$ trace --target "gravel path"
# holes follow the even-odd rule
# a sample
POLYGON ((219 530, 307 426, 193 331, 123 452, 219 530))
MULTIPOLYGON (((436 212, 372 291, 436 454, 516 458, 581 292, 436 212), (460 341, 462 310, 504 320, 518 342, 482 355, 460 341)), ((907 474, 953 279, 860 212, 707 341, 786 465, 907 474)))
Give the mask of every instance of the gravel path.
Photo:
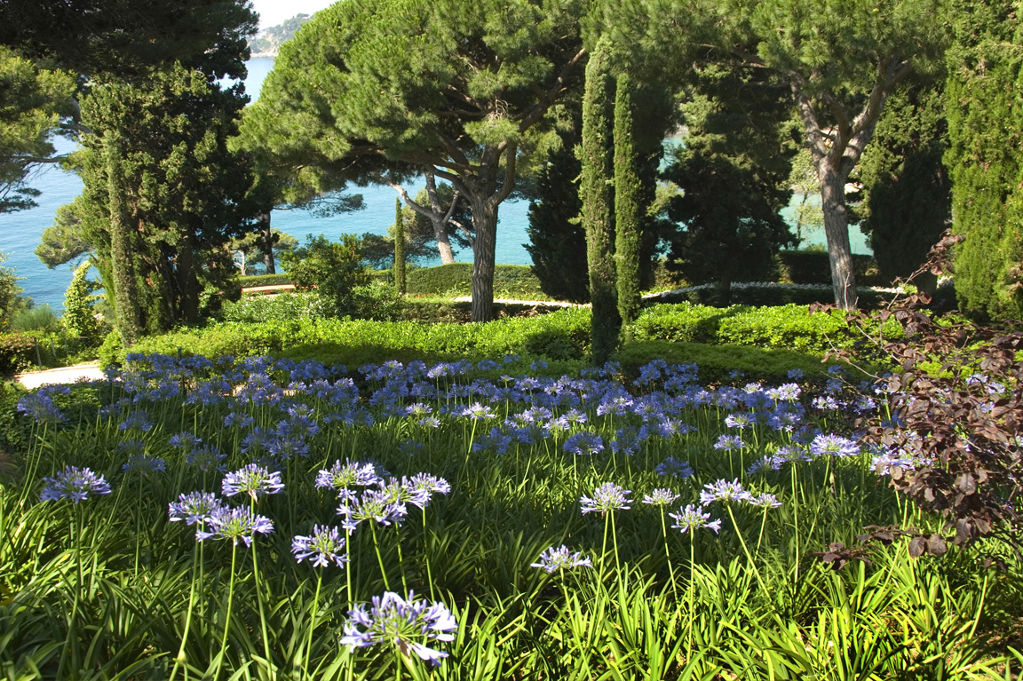
POLYGON ((103 379, 104 375, 97 362, 89 362, 70 366, 37 371, 24 372, 16 375, 15 380, 20 383, 27 389, 34 389, 47 384, 63 384, 72 383, 82 380, 92 380, 103 379))

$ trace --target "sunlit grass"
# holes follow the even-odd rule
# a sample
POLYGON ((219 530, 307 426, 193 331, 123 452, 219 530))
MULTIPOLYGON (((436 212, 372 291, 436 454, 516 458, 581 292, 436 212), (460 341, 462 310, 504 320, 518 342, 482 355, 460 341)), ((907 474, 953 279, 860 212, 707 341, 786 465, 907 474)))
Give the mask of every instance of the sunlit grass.
POLYGON ((852 547, 864 525, 940 526, 891 492, 856 439, 820 440, 826 433, 849 439, 856 414, 885 408, 845 383, 701 387, 693 368, 650 363, 635 382, 624 383, 613 366, 581 376, 549 378, 514 358, 474 365, 373 365, 354 370, 256 358, 239 361, 159 357, 137 359, 113 381, 35 393, 21 402, 26 445, 0 491, 0 672, 10 679, 341 679, 1010 678, 1009 658, 986 645, 992 595, 1018 591, 1018 568, 999 573, 963 552, 918 562, 897 542, 834 571, 814 557, 836 541, 852 547), (110 493, 41 501, 43 488, 68 465, 87 468, 110 484, 110 493), (237 511, 232 522, 199 513, 192 524, 167 507, 191 492, 207 492, 237 511), (561 545, 572 559, 549 571, 541 557, 561 545), (658 488, 678 496, 664 506, 643 501, 658 488), (253 463, 262 471, 242 484, 234 473, 253 463), (434 483, 426 497, 414 485, 419 473, 434 483), (704 522, 682 512, 698 507, 704 522))

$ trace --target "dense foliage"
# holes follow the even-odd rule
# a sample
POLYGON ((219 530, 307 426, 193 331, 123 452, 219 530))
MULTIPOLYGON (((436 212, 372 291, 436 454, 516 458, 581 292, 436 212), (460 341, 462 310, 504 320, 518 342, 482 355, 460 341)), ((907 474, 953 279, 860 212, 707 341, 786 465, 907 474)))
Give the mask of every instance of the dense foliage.
POLYGON ((950 146, 945 159, 951 171, 954 230, 965 237, 956 256, 956 290, 961 310, 982 319, 1017 322, 1023 318, 1023 191, 1019 185, 1023 162, 1018 151, 1023 141, 1023 54, 1019 49, 1022 33, 1018 3, 995 1, 970 3, 959 16, 957 47, 949 52, 949 75, 946 91, 950 146))
POLYGON ((251 124, 272 154, 283 160, 297 159, 293 166, 297 179, 315 191, 387 172, 409 175, 424 169, 451 183, 467 203, 473 217, 473 320, 490 319, 498 208, 513 191, 519 167, 525 167, 556 143, 552 129, 557 113, 556 106, 584 55, 578 33, 586 5, 572 0, 553 2, 490 0, 468 4, 453 0, 388 3, 358 1, 338 3, 314 16, 283 49, 253 109, 251 124))
MULTIPOLYGON (((875 139, 864 155, 858 177, 864 186, 864 195, 857 209, 861 230, 867 235, 881 274, 889 281, 914 273, 925 260, 928 252, 947 228, 950 220, 950 177, 941 160, 948 143, 944 107, 944 93, 931 82, 917 79, 890 95, 875 134, 875 139)), ((922 276, 916 279, 917 284, 934 293, 936 277, 930 276, 925 283, 922 276)))

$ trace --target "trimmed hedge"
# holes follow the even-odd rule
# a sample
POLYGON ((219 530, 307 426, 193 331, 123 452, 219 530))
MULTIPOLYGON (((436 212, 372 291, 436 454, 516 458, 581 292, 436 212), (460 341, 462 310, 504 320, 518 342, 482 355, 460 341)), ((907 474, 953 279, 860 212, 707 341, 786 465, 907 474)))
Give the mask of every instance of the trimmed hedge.
MULTIPOLYGON (((203 329, 181 331, 145 339, 131 348, 131 352, 150 353, 248 356, 266 354, 300 359, 316 358, 329 363, 358 364, 394 359, 408 361, 413 359, 494 358, 513 353, 526 357, 568 362, 587 361, 590 350, 590 309, 568 308, 534 317, 510 317, 486 323, 447 323, 425 324, 407 320, 390 322, 305 318, 254 323, 222 322, 203 329)), ((723 309, 689 304, 672 305, 664 304, 645 309, 633 327, 634 342, 619 353, 621 362, 638 365, 658 357, 675 362, 695 362, 715 372, 702 379, 723 380, 722 372, 737 369, 758 377, 780 377, 791 368, 822 371, 821 358, 832 346, 848 347, 855 339, 838 310, 811 315, 806 307, 792 305, 775 308, 732 307, 723 309)), ((126 351, 111 343, 104 346, 101 362, 122 361, 126 351)), ((885 333, 900 334, 902 329, 891 319, 885 333)))
MULTIPOLYGON (((470 295, 471 289, 472 263, 453 263, 448 265, 410 270, 407 275, 407 294, 412 295, 470 295)), ((495 265, 494 290, 495 297, 534 299, 547 299, 546 295, 542 292, 539 281, 532 272, 530 267, 525 265, 495 265)))
POLYGON ((278 274, 270 274, 246 276, 237 278, 241 287, 246 288, 279 285, 287 285, 293 283, 289 275, 285 273, 278 274))

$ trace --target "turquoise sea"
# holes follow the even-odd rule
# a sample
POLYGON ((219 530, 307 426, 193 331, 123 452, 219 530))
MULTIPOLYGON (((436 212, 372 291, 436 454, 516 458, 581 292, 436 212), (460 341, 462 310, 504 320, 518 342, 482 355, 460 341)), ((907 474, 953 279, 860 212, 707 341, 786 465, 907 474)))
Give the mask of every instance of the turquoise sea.
MULTIPOLYGON (((64 266, 52 270, 43 265, 34 252, 43 230, 51 224, 58 207, 71 201, 81 190, 81 183, 77 176, 54 166, 46 166, 35 173, 29 185, 42 191, 36 208, 0 216, 0 253, 7 255, 5 266, 13 268, 21 280, 20 285, 37 305, 48 304, 58 310, 62 309, 64 292, 71 280, 72 267, 64 266)), ((351 191, 363 195, 365 208, 353 213, 324 217, 305 209, 276 210, 271 214, 272 225, 304 242, 307 236, 322 234, 334 240, 344 233, 365 233, 386 234, 387 229, 393 222, 396 193, 388 186, 370 186, 365 188, 353 187, 351 191)), ((508 200, 500 206, 495 260, 500 264, 531 264, 530 255, 525 251, 528 202, 508 200)), ((273 65, 273 58, 250 59, 245 90, 255 99, 263 81, 273 65)), ((854 252, 868 252, 858 229, 851 231, 854 252)), ((58 138, 56 145, 60 154, 72 150, 75 142, 58 138)), ((466 249, 455 256, 457 260, 471 262, 472 253, 466 249)), ((408 188, 413 195, 423 187, 419 185, 408 188)), ((815 242, 812 236, 806 243, 815 242)))

